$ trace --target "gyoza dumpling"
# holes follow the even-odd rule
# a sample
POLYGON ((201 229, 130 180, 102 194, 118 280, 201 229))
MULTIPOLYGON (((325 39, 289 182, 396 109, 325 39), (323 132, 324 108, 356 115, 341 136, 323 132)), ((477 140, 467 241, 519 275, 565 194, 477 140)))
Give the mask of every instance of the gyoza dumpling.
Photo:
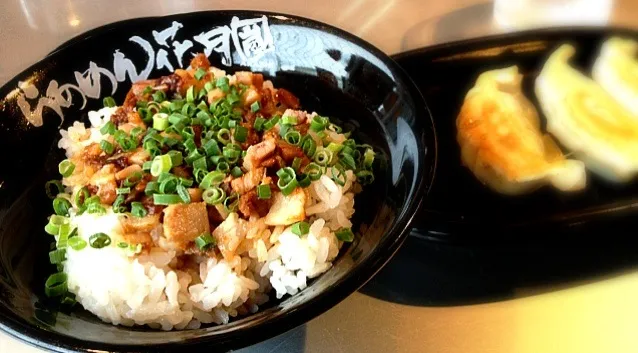
POLYGON ((630 111, 634 115, 638 116, 638 62, 635 57, 638 50, 638 43, 634 40, 617 37, 612 37, 603 43, 599 54, 593 66, 592 77, 626 109, 630 111))
POLYGON ((457 128, 457 139, 461 149, 461 158, 464 165, 470 169, 479 180, 494 190, 503 194, 516 195, 531 191, 545 184, 550 184, 563 191, 572 191, 584 188, 586 181, 585 167, 581 161, 567 160, 549 136, 541 134, 538 115, 535 108, 521 92, 521 77, 516 66, 483 72, 467 94, 456 122, 457 128))
POLYGON ((607 92, 592 80, 570 66, 568 62, 575 52, 574 46, 564 44, 551 54, 537 78, 535 85, 536 94, 547 120, 547 131, 553 135, 578 158, 584 161, 589 169, 612 181, 627 181, 638 172, 638 118, 625 109, 607 92))

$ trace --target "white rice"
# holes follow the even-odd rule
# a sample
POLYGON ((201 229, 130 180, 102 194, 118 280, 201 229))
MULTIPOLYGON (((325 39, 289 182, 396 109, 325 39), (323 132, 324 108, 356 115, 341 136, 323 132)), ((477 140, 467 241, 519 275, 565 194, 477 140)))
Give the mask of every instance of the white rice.
MULTIPOLYGON (((86 309, 105 321, 117 325, 145 325, 162 330, 199 328, 203 323, 227 324, 232 317, 253 313, 269 300, 268 294, 273 288, 277 298, 295 294, 307 287, 309 279, 315 278, 329 269, 341 246, 334 233, 340 227, 352 227, 349 219, 354 212, 354 195, 351 188, 355 176, 348 170, 345 186, 339 186, 329 177, 324 175, 309 187, 310 201, 306 205, 307 221, 311 225, 309 234, 300 237, 292 233, 291 227, 267 227, 259 218, 247 221, 247 233, 233 260, 208 258, 199 260, 199 269, 186 272, 176 268, 177 259, 175 252, 168 252, 154 247, 149 254, 135 256, 131 252, 116 246, 122 240, 119 216, 110 210, 104 215, 85 214, 78 216, 71 215, 71 224, 78 229, 78 236, 88 242, 91 235, 100 232, 106 233, 113 240, 109 246, 99 249, 88 246, 78 251, 68 248, 64 270, 67 274, 69 291, 75 294, 78 302, 86 309)), ((99 131, 116 108, 105 108, 95 112, 90 112, 89 117, 92 127, 88 128, 77 122, 66 130, 62 130, 58 146, 64 149, 69 158, 89 144, 105 138, 99 131)))

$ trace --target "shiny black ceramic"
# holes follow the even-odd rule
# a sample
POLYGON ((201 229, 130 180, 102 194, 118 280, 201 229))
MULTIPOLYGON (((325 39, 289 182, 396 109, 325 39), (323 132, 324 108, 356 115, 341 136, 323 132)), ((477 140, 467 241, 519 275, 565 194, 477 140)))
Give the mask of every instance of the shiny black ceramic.
MULTIPOLYGON (((483 186, 468 169, 461 165, 460 151, 456 138, 455 122, 466 94, 480 73, 488 70, 516 65, 524 76, 523 89, 526 96, 539 107, 533 89, 533 82, 549 55, 562 43, 572 43, 577 51, 572 63, 586 74, 590 74, 592 64, 599 51, 602 41, 615 34, 638 39, 638 33, 632 30, 617 28, 549 28, 467 40, 419 49, 399 54, 393 57, 408 73, 415 82, 429 105, 437 128, 438 158, 436 177, 423 211, 415 225, 427 238, 458 244, 544 244, 551 246, 557 243, 597 246, 603 238, 605 242, 633 242, 638 231, 638 218, 635 211, 638 204, 638 181, 619 185, 607 183, 588 171, 588 185, 582 192, 562 193, 550 187, 546 187, 524 196, 503 196, 483 186)), ((544 118, 539 108, 541 121, 544 127, 544 118)))
POLYGON ((0 202, 0 328, 29 343, 55 351, 159 352, 164 351, 223 351, 248 345, 283 332, 312 318, 331 307, 361 286, 389 260, 405 239, 411 222, 430 184, 435 164, 433 126, 426 106, 412 82, 396 64, 373 46, 345 32, 318 22, 286 15, 243 11, 187 13, 168 17, 129 20, 93 30, 66 43, 40 62, 27 69, 0 89, 0 202), (43 289, 44 278, 54 270, 48 263, 50 237, 42 230, 52 209, 43 189, 45 181, 56 176, 58 163, 64 156, 57 146, 58 128, 65 128, 77 120, 87 122, 87 112, 102 107, 102 97, 112 95, 121 103, 133 80, 165 75, 173 68, 188 66, 192 53, 205 51, 214 65, 230 72, 246 69, 263 73, 279 87, 285 87, 299 97, 304 109, 332 117, 354 132, 355 137, 372 145, 379 151, 375 182, 356 200, 355 226, 360 236, 340 254, 333 267, 299 294, 273 303, 256 314, 236 320, 225 326, 214 326, 188 331, 165 332, 108 325, 81 308, 60 312, 44 298, 43 289))

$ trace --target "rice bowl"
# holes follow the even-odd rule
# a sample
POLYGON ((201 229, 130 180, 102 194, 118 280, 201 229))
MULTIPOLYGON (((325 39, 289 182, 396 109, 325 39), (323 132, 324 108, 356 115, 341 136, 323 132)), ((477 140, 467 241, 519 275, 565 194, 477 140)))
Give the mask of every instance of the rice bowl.
POLYGON ((153 329, 170 330, 195 329, 207 324, 226 324, 233 318, 255 313, 274 296, 278 299, 301 292, 310 281, 328 270, 344 244, 353 240, 354 196, 374 180, 371 170, 375 152, 368 145, 359 145, 328 118, 301 110, 295 96, 250 71, 230 74, 211 66, 204 55, 195 56, 189 68, 158 79, 134 83, 123 106, 106 99, 104 109, 88 112, 90 127, 78 122, 60 132, 59 148, 65 151, 66 159, 60 163, 61 182, 48 182, 55 210, 45 230, 54 237, 57 248, 50 253, 51 262, 61 271, 50 277, 46 285, 47 294, 73 306, 75 301, 107 323, 126 326, 147 325, 153 329))

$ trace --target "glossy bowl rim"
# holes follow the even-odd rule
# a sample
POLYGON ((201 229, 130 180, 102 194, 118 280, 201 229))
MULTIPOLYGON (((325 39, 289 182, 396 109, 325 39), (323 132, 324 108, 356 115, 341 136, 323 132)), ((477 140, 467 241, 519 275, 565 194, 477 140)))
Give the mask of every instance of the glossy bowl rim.
POLYGON ((99 26, 77 35, 61 44, 48 54, 8 80, 5 86, 23 75, 33 71, 37 66, 76 44, 91 39, 95 35, 107 32, 132 23, 157 19, 168 19, 193 16, 218 15, 237 16, 256 14, 270 16, 280 16, 310 25, 314 28, 336 34, 362 48, 372 54, 389 67, 391 72, 402 81, 413 102, 416 114, 412 129, 418 141, 428 143, 418 149, 418 167, 414 172, 415 180, 410 188, 412 198, 408 198, 398 213, 392 226, 363 262, 351 268, 339 281, 323 290, 311 300, 296 305, 293 309, 286 312, 277 312, 262 323, 217 335, 201 336, 178 342, 169 342, 151 345, 145 344, 128 344, 106 343, 84 340, 50 331, 32 325, 24 324, 0 312, 0 329, 18 340, 35 347, 55 352, 95 352, 95 349, 112 352, 137 351, 176 351, 185 349, 213 351, 211 343, 222 344, 225 350, 237 349, 248 346, 279 335, 306 323, 335 306, 363 286, 394 256, 409 234, 412 221, 419 211, 433 181, 437 162, 437 144, 433 118, 430 110, 416 85, 403 69, 388 55, 367 41, 343 29, 312 19, 284 13, 267 11, 239 9, 235 10, 209 10, 177 13, 168 15, 139 17, 122 20, 99 26), (423 123, 425 119, 429 120, 428 124, 423 123))

